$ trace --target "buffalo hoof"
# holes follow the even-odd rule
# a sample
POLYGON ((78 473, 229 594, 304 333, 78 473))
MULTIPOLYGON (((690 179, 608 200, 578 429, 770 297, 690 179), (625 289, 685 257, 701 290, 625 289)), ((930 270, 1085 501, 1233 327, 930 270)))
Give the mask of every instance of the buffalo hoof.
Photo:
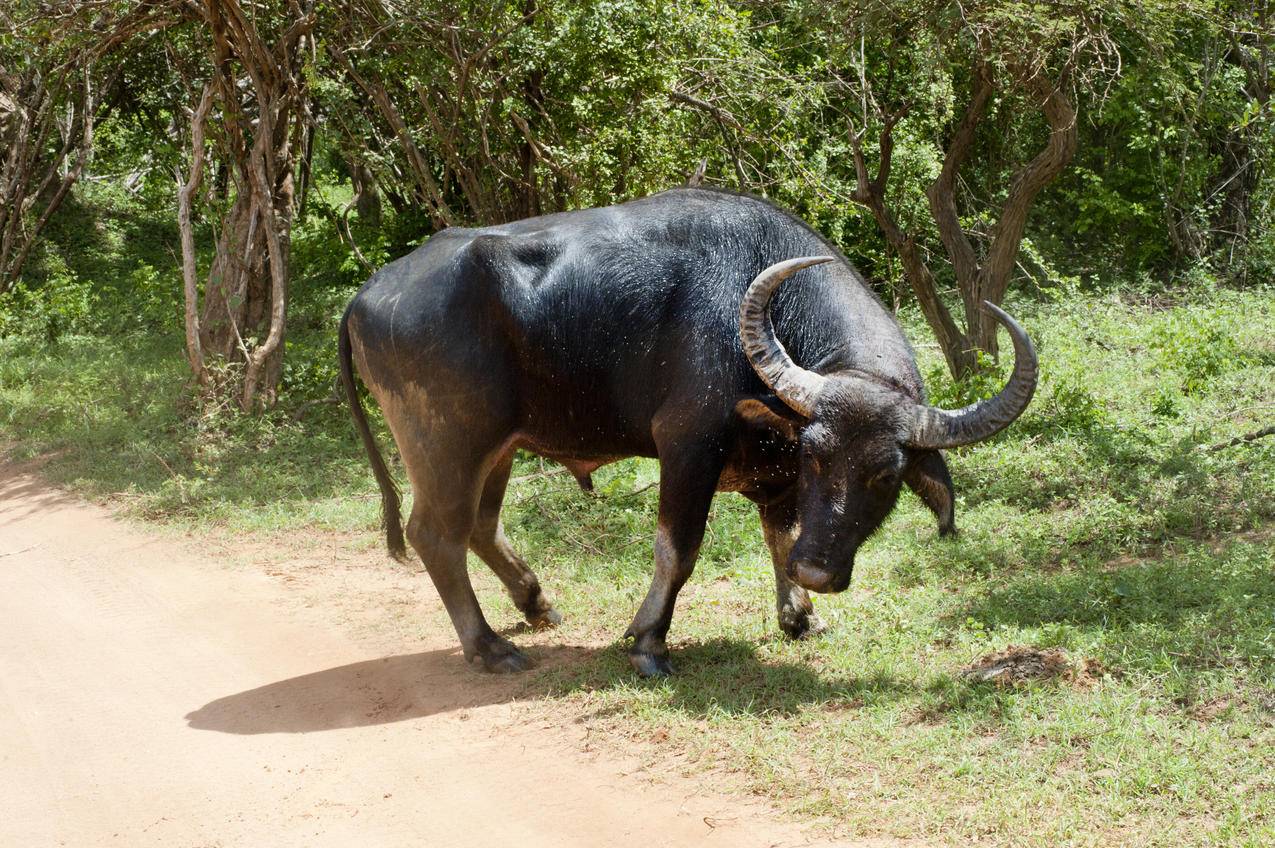
POLYGON ((639 676, 645 678, 657 678, 670 676, 675 672, 667 656, 658 655, 650 653, 632 651, 628 655, 631 664, 639 676))
POLYGON ((478 655, 482 661, 484 667, 488 672, 500 674, 525 671, 535 666, 535 662, 510 642, 498 637, 485 643, 479 648, 478 655))
POLYGON ((529 625, 535 629, 546 629, 555 627, 561 623, 563 619, 561 614, 551 606, 546 609, 537 611, 533 613, 527 613, 525 617, 529 625))
POLYGON ((782 632, 791 639, 798 640, 819 635, 825 632, 828 628, 827 624, 814 612, 803 613, 795 610, 785 610, 779 616, 779 625, 782 632))

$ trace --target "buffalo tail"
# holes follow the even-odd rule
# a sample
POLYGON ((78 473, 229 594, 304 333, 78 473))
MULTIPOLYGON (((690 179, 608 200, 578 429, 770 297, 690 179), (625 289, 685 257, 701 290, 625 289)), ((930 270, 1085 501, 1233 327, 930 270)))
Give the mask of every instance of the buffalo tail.
POLYGON ((340 373, 355 426, 362 440, 382 495, 382 513, 388 551, 393 558, 401 561, 406 559, 406 549, 401 521, 399 490, 386 465, 374 435, 371 430, 355 383, 352 361, 352 348, 348 329, 349 308, 339 323, 339 359, 340 373))

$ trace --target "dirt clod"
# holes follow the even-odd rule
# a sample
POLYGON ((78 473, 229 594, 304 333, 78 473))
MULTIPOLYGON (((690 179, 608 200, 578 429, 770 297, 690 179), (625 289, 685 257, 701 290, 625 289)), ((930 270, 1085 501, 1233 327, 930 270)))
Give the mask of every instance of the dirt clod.
POLYGON ((1193 705, 1187 712, 1199 722, 1209 722, 1213 721, 1223 714, 1237 705, 1235 699, 1228 697, 1218 697, 1193 705))
POLYGON ((1084 659, 1077 662, 1070 659, 1064 651, 1058 648, 1043 649, 1030 646, 1011 645, 1002 650, 987 654, 963 670, 961 675, 967 680, 1007 687, 1018 686, 1033 681, 1060 679, 1081 687, 1088 687, 1101 679, 1106 672, 1101 663, 1093 659, 1084 659))

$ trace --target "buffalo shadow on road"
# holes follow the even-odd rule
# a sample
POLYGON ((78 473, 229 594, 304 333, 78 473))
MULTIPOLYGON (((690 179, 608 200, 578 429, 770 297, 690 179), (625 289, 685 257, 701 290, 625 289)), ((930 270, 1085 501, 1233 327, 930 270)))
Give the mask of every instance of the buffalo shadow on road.
POLYGON ((218 698, 185 716, 191 728, 235 734, 300 733, 379 725, 501 703, 544 699, 580 691, 595 691, 628 686, 667 686, 672 706, 694 714, 790 714, 808 705, 854 705, 869 699, 896 698, 917 692, 916 684, 889 676, 849 677, 825 676, 804 663, 761 661, 752 642, 726 638, 679 645, 672 657, 681 673, 661 681, 640 681, 629 668, 622 646, 537 646, 528 651, 540 664, 534 671, 514 676, 491 676, 466 663, 458 649, 451 648, 388 656, 315 671, 218 698))
POLYGON ((185 716, 191 728, 236 734, 301 733, 385 724, 525 698, 526 685, 515 678, 495 678, 467 666, 458 647, 380 657, 314 671, 215 699, 185 716))

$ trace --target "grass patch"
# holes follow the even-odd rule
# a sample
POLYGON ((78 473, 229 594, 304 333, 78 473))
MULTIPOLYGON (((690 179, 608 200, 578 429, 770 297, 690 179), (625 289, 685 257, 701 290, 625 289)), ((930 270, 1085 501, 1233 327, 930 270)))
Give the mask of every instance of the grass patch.
MULTIPOLYGON (((1135 302, 1113 295, 1013 306, 1038 343, 1044 373, 1036 402, 1020 422, 993 441, 949 456, 958 491, 958 540, 938 540, 930 514, 910 495, 860 555, 851 592, 815 601, 832 630, 806 643, 782 641, 774 621, 771 571, 752 506, 734 495, 717 499, 697 571, 680 602, 671 637, 678 678, 650 683, 634 679, 617 642, 649 583, 657 469, 652 461, 630 460, 600 470, 593 498, 534 457, 519 457, 505 512, 506 529, 568 619, 558 632, 519 639, 547 644, 611 644, 527 677, 528 693, 580 712, 599 730, 677 748, 688 771, 724 767, 759 792, 806 813, 832 816, 845 833, 996 845, 1263 845, 1275 842, 1275 438, 1210 453, 1200 448, 1269 423, 1275 403, 1275 297, 1259 290, 1210 292, 1172 304, 1135 302), (1013 644, 1060 648, 1076 662, 1095 661, 1105 674, 1082 687, 1065 678, 1009 688, 971 682, 960 671, 980 657, 1013 644)), ((379 547, 376 488, 342 408, 318 403, 334 376, 332 326, 353 285, 350 273, 306 273, 330 265, 323 217, 298 231, 298 301, 280 410, 258 419, 192 405, 175 314, 152 311, 111 328, 89 322, 49 338, 14 335, 0 339, 0 431, 14 456, 53 455, 44 473, 91 495, 123 502, 138 516, 223 532, 349 530, 379 547)), ((93 237, 108 258, 73 270, 105 307, 122 308, 100 273, 177 291, 177 272, 154 256, 129 264, 110 252, 117 239, 110 226, 93 237)), ((920 347, 934 397, 950 405, 969 392, 944 380, 936 350, 920 347)), ((482 578, 479 593, 494 622, 516 620, 494 580, 482 578)), ((917 316, 907 315, 911 338, 928 338, 917 316)))

